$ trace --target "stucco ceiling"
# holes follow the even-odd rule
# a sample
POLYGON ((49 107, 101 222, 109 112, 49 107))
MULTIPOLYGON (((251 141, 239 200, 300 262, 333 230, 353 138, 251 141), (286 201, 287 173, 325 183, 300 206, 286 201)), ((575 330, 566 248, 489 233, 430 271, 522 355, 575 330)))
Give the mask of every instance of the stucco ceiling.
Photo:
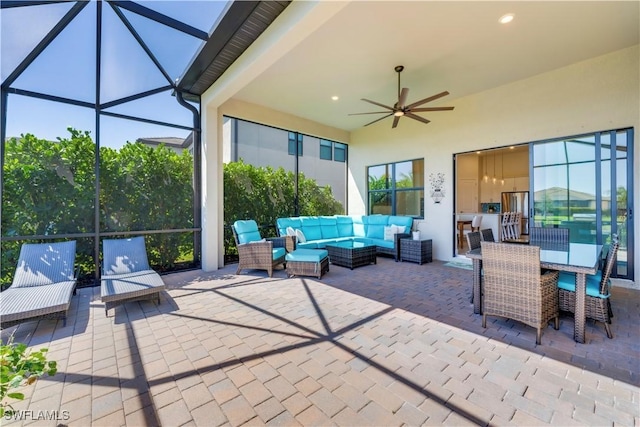
MULTIPOLYGON (((237 93, 234 98, 264 106, 345 130, 355 130, 379 116, 348 116, 349 113, 376 111, 381 109, 360 100, 365 97, 392 106, 397 98, 397 76, 393 69, 397 65, 405 65, 401 86, 410 88, 408 103, 448 90, 450 95, 425 106, 455 106, 456 99, 638 44, 639 40, 640 2, 549 1, 519 2, 355 1, 347 5, 237 93), (499 24, 498 19, 506 13, 515 13, 515 19, 508 25, 499 24), (340 96, 338 101, 330 100, 333 95, 340 96)), ((441 114, 456 114, 452 112, 420 113, 434 122, 441 114)), ((391 127, 392 118, 380 122, 391 127)))

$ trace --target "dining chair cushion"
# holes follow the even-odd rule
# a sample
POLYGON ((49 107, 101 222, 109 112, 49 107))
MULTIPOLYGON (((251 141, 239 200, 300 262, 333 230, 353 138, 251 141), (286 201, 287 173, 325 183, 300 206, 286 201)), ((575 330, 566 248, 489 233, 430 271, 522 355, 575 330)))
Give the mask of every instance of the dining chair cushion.
MULTIPOLYGON (((586 295, 597 298, 608 298, 609 295, 600 294, 600 282, 598 281, 586 280, 586 295)), ((575 276, 571 277, 563 276, 561 273, 558 282, 558 288, 561 289, 572 292, 575 292, 575 276)))

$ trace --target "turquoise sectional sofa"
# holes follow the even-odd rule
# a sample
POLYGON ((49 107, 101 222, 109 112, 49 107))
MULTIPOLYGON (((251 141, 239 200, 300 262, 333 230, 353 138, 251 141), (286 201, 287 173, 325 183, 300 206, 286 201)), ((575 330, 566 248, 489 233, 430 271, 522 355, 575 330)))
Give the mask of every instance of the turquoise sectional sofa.
POLYGON ((375 244, 377 248, 377 253, 393 256, 396 262, 399 258, 399 239, 410 237, 414 218, 406 216, 378 215, 337 215, 335 216, 310 216, 278 218, 276 222, 276 226, 279 236, 285 236, 289 227, 295 230, 301 230, 307 242, 297 241, 297 247, 304 248, 324 248, 328 244, 341 241, 353 240, 375 244), (385 227, 393 226, 404 226, 404 232, 388 236, 389 240, 385 240, 385 227))

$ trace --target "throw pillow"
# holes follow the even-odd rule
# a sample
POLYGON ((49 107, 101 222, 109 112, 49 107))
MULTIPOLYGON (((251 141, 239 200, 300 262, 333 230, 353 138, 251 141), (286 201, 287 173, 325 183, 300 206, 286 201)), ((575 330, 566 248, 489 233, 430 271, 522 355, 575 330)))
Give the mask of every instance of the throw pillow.
POLYGON ((405 233, 406 226, 400 226, 396 225, 394 226, 396 229, 396 233, 399 234, 405 233))
POLYGON ((385 226, 384 229, 384 240, 388 241, 392 241, 394 240, 394 236, 396 232, 396 226, 385 226))
POLYGON ((289 236, 296 236, 296 233, 294 228, 289 226, 289 227, 286 228, 286 235, 289 236))
POLYGON ((296 229, 295 232, 295 234, 297 238, 298 243, 304 243, 306 242, 306 238, 302 230, 300 229, 296 229))

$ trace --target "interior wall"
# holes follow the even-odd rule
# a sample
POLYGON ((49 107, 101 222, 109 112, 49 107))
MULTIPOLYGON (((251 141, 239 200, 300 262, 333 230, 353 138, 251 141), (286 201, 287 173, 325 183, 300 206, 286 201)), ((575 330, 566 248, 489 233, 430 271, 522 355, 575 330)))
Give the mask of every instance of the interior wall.
MULTIPOLYGON (((639 46, 632 47, 473 95, 448 101, 445 97, 438 105, 455 105, 455 111, 423 114, 432 121, 427 125, 403 117, 397 128, 391 129, 391 119, 351 132, 349 167, 354 178, 349 188, 349 214, 364 214, 366 210, 366 167, 369 165, 425 157, 425 225, 420 227, 433 241, 434 257, 441 260, 450 260, 453 256, 453 213, 454 205, 453 154, 612 129, 635 127, 634 170, 640 170, 640 149, 638 145, 640 121, 639 46), (434 204, 429 197, 429 174, 445 173, 445 197, 440 204, 434 204)), ((636 283, 640 269, 640 220, 635 216, 635 249, 636 283)), ((636 173, 634 184, 636 193, 640 187, 640 173, 636 173)), ((435 90, 448 90, 455 98, 455 88, 442 87, 435 90)), ((640 198, 636 198, 634 207, 637 212, 640 198)))

